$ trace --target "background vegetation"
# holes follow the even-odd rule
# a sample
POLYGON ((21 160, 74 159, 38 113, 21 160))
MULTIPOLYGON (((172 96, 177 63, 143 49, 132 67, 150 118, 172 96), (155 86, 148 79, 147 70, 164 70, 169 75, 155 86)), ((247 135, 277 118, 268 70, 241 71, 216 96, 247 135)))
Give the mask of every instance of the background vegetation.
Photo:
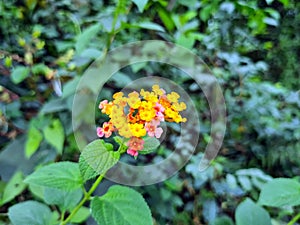
MULTIPOLYGON (((107 82, 103 90, 103 96, 110 99, 113 92, 122 88, 129 82, 141 77, 151 75, 161 76, 171 79, 188 91, 200 113, 201 135, 195 154, 185 167, 170 179, 158 184, 137 188, 147 200, 156 224, 247 224, 241 221, 241 215, 246 215, 253 206, 270 215, 273 224, 287 224, 300 210, 299 206, 272 207, 261 207, 257 203, 263 184, 277 177, 285 177, 300 182, 300 92, 300 3, 296 0, 226 0, 178 1, 154 0, 149 1, 49 0, 0 0, 0 7, 0 162, 0 224, 10 224, 6 214, 9 207, 29 199, 45 201, 37 189, 22 183, 23 178, 36 168, 54 161, 78 161, 79 152, 77 148, 70 119, 73 98, 78 80, 94 59, 104 55, 111 49, 133 41, 158 39, 173 42, 189 49, 204 59, 221 84, 227 107, 228 120, 226 136, 220 153, 209 169, 202 173, 198 173, 197 166, 206 145, 210 140, 210 119, 209 106, 201 90, 194 80, 171 67, 154 63, 128 66, 117 73, 107 82)), ((167 156, 171 152, 166 146, 161 148, 152 156, 158 160, 167 156)), ((94 224, 92 220, 86 212, 77 223, 94 224)), ((103 193, 112 182, 105 181, 98 192, 103 193)), ((150 159, 145 156, 132 163, 146 163, 150 159)), ((87 109, 85 105, 77 107, 80 113, 87 109)), ((101 118, 98 114, 96 119, 100 124, 101 118)))

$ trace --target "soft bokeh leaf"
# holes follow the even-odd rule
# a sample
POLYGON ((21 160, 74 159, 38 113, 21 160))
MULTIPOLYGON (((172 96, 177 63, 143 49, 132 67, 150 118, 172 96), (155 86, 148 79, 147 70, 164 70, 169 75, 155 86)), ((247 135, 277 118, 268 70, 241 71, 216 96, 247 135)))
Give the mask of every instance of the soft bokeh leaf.
POLYGON ((49 208, 49 207, 44 204, 34 201, 25 201, 27 202, 22 202, 15 205, 9 208, 8 213, 9 218, 13 225, 30 225, 50 225, 52 224, 54 215, 49 208))
POLYGON ((76 50, 77 53, 80 54, 87 48, 90 42, 97 34, 100 30, 101 28, 100 24, 94 24, 82 32, 77 38, 75 46, 76 50))
POLYGON ((146 137, 144 140, 144 146, 143 150, 139 151, 139 153, 143 154, 147 154, 152 152, 156 150, 159 146, 160 145, 160 141, 157 138, 153 137, 146 137))
POLYGON ((145 7, 148 2, 148 0, 132 0, 132 2, 133 2, 137 5, 139 12, 143 13, 141 12, 143 12, 145 7))
POLYGON ((3 195, 1 200, 0 198, 0 205, 2 205, 10 201, 20 194, 26 187, 26 184, 23 183, 23 174, 20 172, 16 172, 14 175, 7 184, 4 190, 3 195))
POLYGON ((90 209, 86 207, 82 206, 84 207, 81 207, 78 211, 72 218, 70 221, 72 223, 81 223, 85 221, 90 215, 90 209))
POLYGON ((29 129, 27 138, 25 146, 25 155, 28 159, 29 158, 36 152, 39 147, 42 140, 43 140, 43 136, 41 132, 33 125, 31 125, 29 129))
POLYGON ((47 142, 52 145, 56 149, 59 154, 62 154, 64 141, 65 137, 64 134, 64 130, 62 125, 59 119, 54 119, 49 126, 45 127, 43 130, 44 136, 47 142))
POLYGON ((258 205, 254 203, 251 199, 248 198, 240 204, 237 208, 235 214, 236 225, 251 225, 255 224, 264 225, 271 225, 271 219, 269 213, 264 209, 258 205))
POLYGON ((262 188, 262 190, 259 197, 259 203, 262 205, 277 207, 292 206, 300 205, 300 183, 294 180, 287 178, 277 178, 265 184, 262 188))
POLYGON ((26 78, 29 76, 30 70, 28 67, 22 66, 17 66, 12 72, 11 76, 11 80, 16 84, 20 83, 21 82, 26 78))

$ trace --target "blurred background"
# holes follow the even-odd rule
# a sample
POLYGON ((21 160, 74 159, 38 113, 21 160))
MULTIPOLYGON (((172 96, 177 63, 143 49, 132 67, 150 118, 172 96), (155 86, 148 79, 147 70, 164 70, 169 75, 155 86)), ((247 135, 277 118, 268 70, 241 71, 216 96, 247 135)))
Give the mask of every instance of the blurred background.
MULTIPOLYGON (((235 224, 235 208, 248 197, 256 202, 263 184, 275 177, 288 177, 300 181, 300 45, 300 3, 296 0, 205 0, 201 1, 195 0, 106 1, 96 0, 0 0, 0 179, 0 197, 5 187, 15 173, 20 173, 22 178, 41 165, 66 160, 77 162, 80 152, 75 141, 71 118, 73 98, 80 78, 95 59, 106 56, 109 50, 130 42, 144 40, 164 40, 183 46, 202 58, 217 79, 222 88, 227 110, 227 126, 226 135, 218 156, 207 170, 199 174, 198 165, 207 144, 211 141, 209 105, 201 89, 193 79, 172 66, 151 62, 127 66, 112 76, 104 86, 98 99, 112 99, 112 94, 136 79, 147 76, 159 76, 172 80, 187 91, 199 113, 200 127, 200 139, 195 152, 190 161, 175 176, 161 183, 138 188, 149 204, 156 224, 212 224, 216 225, 235 224)), ((144 164, 166 158, 172 151, 171 143, 178 137, 179 129, 173 126, 170 130, 169 140, 153 154, 139 157, 138 161, 129 158, 125 160, 133 164, 144 164)), ((11 201, 0 204, 0 225, 10 223, 4 215, 10 206, 28 199, 41 199, 37 190, 25 185, 11 201)), ((300 208, 266 208, 274 224, 285 224, 300 208)), ((86 110, 95 110, 96 105, 78 105, 78 116, 84 118, 86 110)), ((100 125, 104 118, 98 112, 94 121, 100 125)), ((103 185, 104 191, 111 183, 107 180, 103 185)), ((94 224, 91 220, 80 224, 94 224)))

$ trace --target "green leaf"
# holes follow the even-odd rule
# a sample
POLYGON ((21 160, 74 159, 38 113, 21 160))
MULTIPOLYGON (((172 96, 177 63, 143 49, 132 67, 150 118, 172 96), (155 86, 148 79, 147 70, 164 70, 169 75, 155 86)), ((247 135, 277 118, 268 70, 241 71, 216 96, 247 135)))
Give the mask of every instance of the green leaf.
POLYGON ((217 218, 210 224, 213 225, 234 225, 234 224, 231 218, 226 216, 222 216, 217 218))
POLYGON ((53 215, 49 207, 41 203, 34 201, 27 201, 15 205, 9 208, 8 213, 9 218, 13 225, 30 225, 48 225, 52 224, 50 218, 53 218, 53 215))
POLYGON ((83 183, 79 169, 77 163, 69 162, 57 162, 59 163, 54 163, 43 167, 39 169, 27 177, 24 182, 30 184, 34 184, 46 187, 55 188, 67 191, 75 190, 81 187, 83 183))
POLYGON ((87 48, 90 42, 97 34, 100 30, 101 28, 100 24, 96 24, 91 26, 82 32, 77 38, 76 45, 75 43, 76 52, 79 54, 81 54, 85 48, 87 48))
POLYGON ((148 0, 132 0, 133 3, 137 5, 139 12, 143 13, 141 12, 143 12, 145 7, 148 2, 148 0))
POLYGON ((142 22, 136 25, 138 26, 138 27, 146 29, 158 31, 163 32, 165 32, 164 28, 161 26, 155 23, 151 22, 142 22))
POLYGON ((111 78, 111 80, 113 80, 116 84, 119 87, 123 87, 132 82, 132 80, 128 75, 121 72, 118 72, 114 74, 111 78))
POLYGON ((81 207, 78 211, 72 218, 70 222, 73 223, 81 223, 85 221, 90 215, 90 209, 86 207, 81 207))
POLYGON ((102 140, 95 140, 86 146, 82 152, 80 156, 79 166, 81 173, 84 178, 84 180, 87 180, 94 176, 94 175, 103 174, 117 163, 120 157, 120 153, 118 152, 111 151, 105 146, 105 142, 102 140))
POLYGON ((42 140, 43 140, 43 136, 39 130, 33 125, 31 124, 28 132, 28 136, 25 145, 25 155, 28 159, 29 158, 36 152, 39 147, 42 140))
POLYGON ((7 184, 4 190, 2 198, 0 202, 0 205, 2 205, 10 201, 20 194, 24 190, 26 186, 23 182, 23 174, 20 172, 16 172, 14 175, 7 184))
POLYGON ((40 63, 35 65, 32 68, 32 73, 35 75, 45 75, 50 71, 51 71, 49 67, 44 64, 40 63))
POLYGON ((139 151, 139 153, 144 154, 148 154, 152 152, 158 148, 160 144, 160 142, 157 138, 153 137, 148 137, 144 139, 144 146, 143 150, 139 151))
POLYGON ((300 183, 294 180, 286 178, 277 178, 265 184, 262 188, 262 190, 260 194, 258 203, 262 205, 264 205, 276 207, 293 206, 300 205, 300 183))
POLYGON ((150 210, 147 204, 141 194, 130 188, 116 185, 111 187, 106 194, 100 197, 96 197, 92 200, 91 205, 92 216, 96 220, 98 224, 105 225, 117 225, 121 224, 132 225, 140 224, 147 225, 151 225, 153 224, 150 210))
POLYGON ((43 129, 43 131, 46 141, 56 149, 59 154, 62 154, 64 141, 65 137, 64 136, 64 130, 62 125, 59 119, 54 119, 51 124, 43 129))
POLYGON ((30 70, 28 67, 22 66, 17 66, 12 72, 11 77, 11 81, 12 79, 13 83, 17 84, 21 82, 26 78, 28 77, 30 70))
POLYGON ((72 191, 63 191, 58 189, 50 188, 45 188, 44 193, 44 198, 45 202, 49 205, 57 205, 60 209, 62 211, 70 210, 74 208, 80 200, 81 199, 83 194, 81 189, 79 189, 72 191))
POLYGON ((95 178, 96 176, 100 174, 100 173, 94 170, 90 165, 90 164, 87 163, 84 157, 80 157, 79 160, 79 166, 81 174, 84 180, 85 181, 95 178))
POLYGON ((240 204, 239 205, 236 210, 235 215, 236 225, 251 225, 255 224, 264 225, 271 225, 271 219, 267 211, 258 205, 254 203, 251 199, 248 198, 240 204))

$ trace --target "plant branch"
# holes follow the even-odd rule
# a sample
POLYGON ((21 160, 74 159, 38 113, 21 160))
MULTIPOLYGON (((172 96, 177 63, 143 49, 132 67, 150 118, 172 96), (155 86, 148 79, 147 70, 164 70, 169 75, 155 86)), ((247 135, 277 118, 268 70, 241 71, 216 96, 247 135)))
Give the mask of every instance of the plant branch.
POLYGON ((89 200, 92 194, 96 189, 104 177, 105 174, 101 174, 103 175, 100 175, 90 189, 84 196, 84 197, 77 206, 73 209, 71 213, 61 224, 62 225, 66 225, 78 211, 83 205, 85 202, 89 200))
POLYGON ((296 216, 292 218, 292 220, 286 225, 292 225, 296 223, 300 218, 300 211, 296 216))

